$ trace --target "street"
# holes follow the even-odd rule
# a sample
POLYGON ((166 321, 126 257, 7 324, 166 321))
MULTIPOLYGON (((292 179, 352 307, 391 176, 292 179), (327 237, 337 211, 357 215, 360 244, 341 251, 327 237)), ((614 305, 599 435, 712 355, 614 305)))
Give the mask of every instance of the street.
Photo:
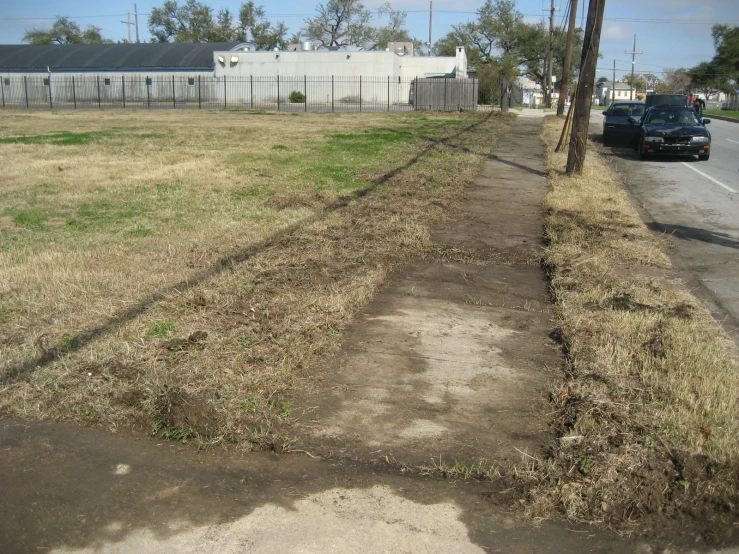
MULTIPOLYGON (((657 157, 640 162, 633 150, 604 148, 605 152, 613 159, 640 207, 646 224, 653 230, 671 235, 677 254, 673 261, 679 269, 685 272, 684 277, 694 291, 704 300, 728 333, 739 343, 739 233, 739 124, 713 119, 708 126, 712 136, 711 158, 705 162, 698 162, 695 157, 657 157)), ((591 112, 590 136, 598 136, 603 132, 601 110, 591 112)))

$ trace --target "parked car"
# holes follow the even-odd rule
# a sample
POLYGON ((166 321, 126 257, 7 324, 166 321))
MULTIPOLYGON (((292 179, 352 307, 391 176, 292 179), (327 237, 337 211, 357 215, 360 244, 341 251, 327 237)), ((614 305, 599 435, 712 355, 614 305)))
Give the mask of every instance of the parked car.
POLYGON ((629 122, 629 118, 639 119, 644 114, 645 108, 644 102, 638 101, 616 101, 611 104, 607 110, 603 111, 604 118, 603 127, 603 145, 610 147, 635 147, 639 136, 639 129, 629 122))
POLYGON ((648 108, 654 106, 664 105, 690 107, 687 95, 671 94, 647 94, 645 101, 645 107, 648 108))
POLYGON ((699 160, 708 160, 710 156, 711 136, 705 125, 710 123, 710 119, 701 119, 693 109, 685 106, 668 106, 658 105, 647 109, 644 115, 639 119, 633 117, 629 119, 630 123, 639 130, 636 148, 640 159, 645 159, 652 154, 677 155, 697 155, 699 160))

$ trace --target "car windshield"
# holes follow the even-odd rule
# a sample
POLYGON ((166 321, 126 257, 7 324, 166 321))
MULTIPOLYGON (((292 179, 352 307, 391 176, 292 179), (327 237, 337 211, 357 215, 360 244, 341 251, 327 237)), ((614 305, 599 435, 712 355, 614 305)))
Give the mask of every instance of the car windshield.
POLYGON ((668 124, 699 125, 700 123, 694 111, 688 108, 658 108, 652 110, 648 117, 647 123, 652 124, 668 124))
POLYGON ((643 115, 645 108, 644 104, 640 103, 636 103, 632 104, 615 104, 612 106, 610 116, 620 117, 638 117, 643 115))

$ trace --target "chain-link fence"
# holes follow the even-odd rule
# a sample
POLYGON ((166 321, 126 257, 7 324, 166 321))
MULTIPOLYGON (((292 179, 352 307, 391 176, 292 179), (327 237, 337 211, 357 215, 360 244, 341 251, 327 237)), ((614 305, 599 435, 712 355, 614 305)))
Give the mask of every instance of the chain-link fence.
POLYGON ((286 111, 329 112, 437 110, 441 111, 474 110, 480 105, 500 105, 500 97, 493 85, 482 87, 477 79, 417 79, 393 77, 318 77, 304 76, 296 77, 154 76, 88 76, 47 74, 43 75, 12 75, 3 77, 0 86, 2 108, 53 109, 109 108, 180 109, 244 108, 286 111))

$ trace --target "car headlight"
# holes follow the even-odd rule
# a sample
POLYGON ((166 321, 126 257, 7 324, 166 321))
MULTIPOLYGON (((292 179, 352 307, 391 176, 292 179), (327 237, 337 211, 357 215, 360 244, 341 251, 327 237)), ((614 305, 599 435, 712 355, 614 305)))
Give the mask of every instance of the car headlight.
POLYGON ((691 137, 691 142, 694 143, 709 143, 710 141, 708 137, 704 136, 695 136, 691 137))
POLYGON ((660 143, 664 142, 663 138, 661 137, 653 137, 647 136, 645 137, 644 138, 644 142, 649 142, 660 143))

